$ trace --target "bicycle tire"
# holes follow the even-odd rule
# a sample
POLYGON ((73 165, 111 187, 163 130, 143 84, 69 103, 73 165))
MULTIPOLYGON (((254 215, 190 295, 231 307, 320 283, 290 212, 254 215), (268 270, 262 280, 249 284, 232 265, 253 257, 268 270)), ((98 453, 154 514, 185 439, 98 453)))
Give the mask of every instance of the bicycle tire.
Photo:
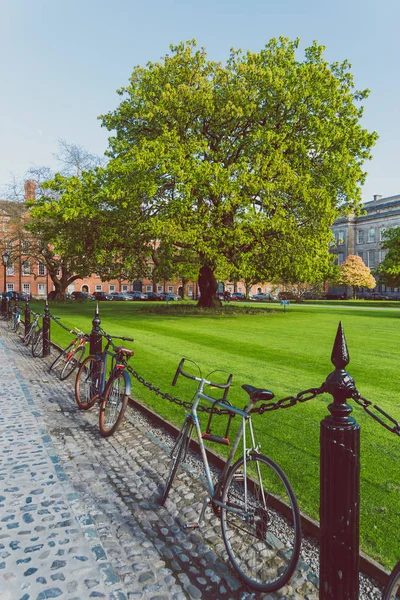
POLYGON ((43 329, 39 328, 34 335, 32 339, 32 356, 37 357, 38 357, 42 356, 43 350, 43 329))
POLYGON ((35 329, 35 325, 31 324, 27 332, 24 336, 22 340, 22 343, 27 346, 28 346, 31 341, 32 336, 35 329))
POLYGON ((78 346, 71 354, 66 361, 64 366, 60 373, 59 378, 62 381, 66 380, 74 371, 74 370, 80 366, 83 355, 84 355, 85 349, 83 346, 78 346))
POLYGON ((99 424, 100 432, 103 437, 109 437, 115 432, 123 418, 128 402, 128 396, 126 392, 126 382, 124 373, 116 371, 108 383, 101 399, 99 418, 99 424))
POLYGON ((386 586, 383 593, 382 600, 400 600, 400 560, 393 570, 386 586))
POLYGON ((160 505, 163 506, 167 499, 174 479, 178 468, 180 464, 185 457, 189 446, 193 425, 190 419, 186 418, 184 423, 179 433, 176 441, 170 455, 171 458, 167 480, 160 500, 160 505))
POLYGON ((15 333, 18 333, 20 325, 20 319, 17 318, 16 320, 15 318, 13 330, 15 333))
POLYGON ((101 372, 102 364, 100 359, 90 354, 83 362, 78 370, 75 382, 75 399, 80 410, 87 410, 94 406, 95 402, 99 397, 101 372))
POLYGON ((292 488, 284 472, 274 461, 263 455, 252 454, 247 457, 247 473, 255 474, 258 480, 247 477, 247 502, 245 506, 245 493, 243 463, 243 457, 236 461, 229 471, 222 490, 221 501, 229 507, 242 510, 247 505, 247 512, 240 514, 232 512, 222 506, 220 515, 223 540, 232 565, 242 580, 253 589, 264 592, 273 592, 283 587, 291 578, 298 562, 301 542, 301 525, 299 508, 292 488), (276 500, 277 496, 288 505, 290 514, 289 518, 278 513, 276 509, 276 500), (273 492, 273 495, 266 490, 264 481, 273 492), (261 486, 258 478, 261 474, 261 486))

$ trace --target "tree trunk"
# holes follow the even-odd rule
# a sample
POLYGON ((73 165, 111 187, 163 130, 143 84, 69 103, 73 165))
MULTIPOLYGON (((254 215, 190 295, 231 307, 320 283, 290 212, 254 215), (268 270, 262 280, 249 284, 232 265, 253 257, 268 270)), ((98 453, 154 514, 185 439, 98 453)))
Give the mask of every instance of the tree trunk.
POLYGON ((200 292, 200 297, 197 306, 206 308, 221 307, 222 305, 221 301, 217 297, 216 295, 218 287, 214 272, 210 267, 203 265, 200 269, 198 281, 200 292))

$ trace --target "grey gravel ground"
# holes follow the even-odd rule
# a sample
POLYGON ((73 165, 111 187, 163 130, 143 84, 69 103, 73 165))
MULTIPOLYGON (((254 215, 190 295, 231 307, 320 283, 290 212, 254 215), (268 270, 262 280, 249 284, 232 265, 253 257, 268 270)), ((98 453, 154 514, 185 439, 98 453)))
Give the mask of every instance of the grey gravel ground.
MULTIPOLYGON (((34 359, 16 336, 0 321, 0 399, 2 406, 0 423, 0 600, 43 600, 60 597, 70 600, 85 600, 90 598, 127 599, 256 599, 271 600, 276 598, 317 600, 318 549, 312 540, 304 540, 301 563, 290 584, 275 594, 261 595, 242 585, 225 558, 219 523, 207 510, 207 518, 200 530, 184 530, 183 523, 195 519, 205 494, 198 476, 195 456, 176 479, 165 507, 159 507, 158 499, 168 466, 167 449, 171 442, 169 436, 153 426, 139 413, 129 410, 128 417, 113 437, 104 440, 99 434, 97 409, 86 412, 79 411, 74 401, 72 381, 62 382, 47 372, 50 359, 34 359)), ((359 598, 380 598, 380 592, 367 581, 359 598)))

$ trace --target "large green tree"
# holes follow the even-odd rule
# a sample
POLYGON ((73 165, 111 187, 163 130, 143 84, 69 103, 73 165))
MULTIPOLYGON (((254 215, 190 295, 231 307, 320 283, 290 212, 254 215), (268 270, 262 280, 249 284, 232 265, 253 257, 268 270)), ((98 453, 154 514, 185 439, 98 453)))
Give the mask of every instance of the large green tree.
POLYGON ((387 251, 385 258, 379 266, 377 273, 380 282, 393 287, 400 287, 400 226, 386 231, 384 235, 384 239, 382 244, 382 248, 387 251))
POLYGON ((324 48, 315 43, 306 50, 302 61, 297 58, 299 41, 271 40, 259 53, 232 51, 225 65, 207 59, 205 51, 197 49, 194 41, 180 44, 158 62, 134 69, 128 86, 119 90, 122 100, 117 109, 101 117, 103 125, 110 130, 108 173, 114 190, 113 201, 131 209, 131 214, 141 214, 152 237, 176 248, 187 249, 196 254, 200 265, 199 285, 201 293, 200 305, 213 305, 217 286, 214 274, 221 262, 234 264, 242 254, 257 254, 263 267, 262 279, 279 279, 287 268, 304 280, 304 270, 311 272, 326 266, 331 224, 344 211, 357 210, 360 203, 360 189, 365 177, 362 167, 377 137, 360 126, 362 107, 358 103, 367 97, 368 91, 355 89, 348 62, 329 64, 323 58, 324 48))

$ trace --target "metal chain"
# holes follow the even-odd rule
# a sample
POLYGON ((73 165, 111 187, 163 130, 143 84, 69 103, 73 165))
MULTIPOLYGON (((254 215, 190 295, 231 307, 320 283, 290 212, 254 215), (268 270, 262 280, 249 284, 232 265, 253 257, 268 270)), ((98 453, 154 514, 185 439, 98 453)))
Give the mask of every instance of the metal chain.
POLYGON ((71 333, 71 330, 61 323, 58 317, 53 316, 50 312, 49 314, 51 319, 58 324, 58 325, 69 333, 71 333))
MULTIPOLYGON (((265 404, 251 410, 250 413, 257 413, 261 414, 266 411, 276 410, 280 408, 287 408, 294 405, 298 402, 304 402, 312 399, 324 392, 323 386, 320 388, 311 388, 300 393, 295 397, 290 397, 284 398, 276 402, 265 404)), ((186 402, 174 397, 167 393, 162 393, 160 389, 154 386, 138 374, 135 370, 128 366, 127 369, 137 381, 164 399, 190 410, 192 406, 192 402, 186 402)), ((214 407, 211 408, 203 406, 198 406, 198 411, 210 414, 211 413, 219 415, 231 415, 230 411, 221 409, 214 407)))
POLYGON ((357 390, 352 394, 352 399, 360 406, 376 421, 384 427, 389 431, 400 437, 400 425, 398 421, 397 421, 377 405, 373 405, 372 402, 361 396, 357 390), (384 421, 382 418, 373 412, 374 410, 385 417, 393 426, 384 421))
POLYGON ((280 409, 290 408, 298 403, 302 403, 313 399, 317 396, 324 393, 325 389, 323 384, 320 388, 311 388, 303 391, 299 393, 295 396, 289 396, 281 399, 277 401, 272 401, 268 403, 261 404, 260 406, 252 408, 250 412, 253 413, 263 414, 265 412, 272 411, 280 409))

